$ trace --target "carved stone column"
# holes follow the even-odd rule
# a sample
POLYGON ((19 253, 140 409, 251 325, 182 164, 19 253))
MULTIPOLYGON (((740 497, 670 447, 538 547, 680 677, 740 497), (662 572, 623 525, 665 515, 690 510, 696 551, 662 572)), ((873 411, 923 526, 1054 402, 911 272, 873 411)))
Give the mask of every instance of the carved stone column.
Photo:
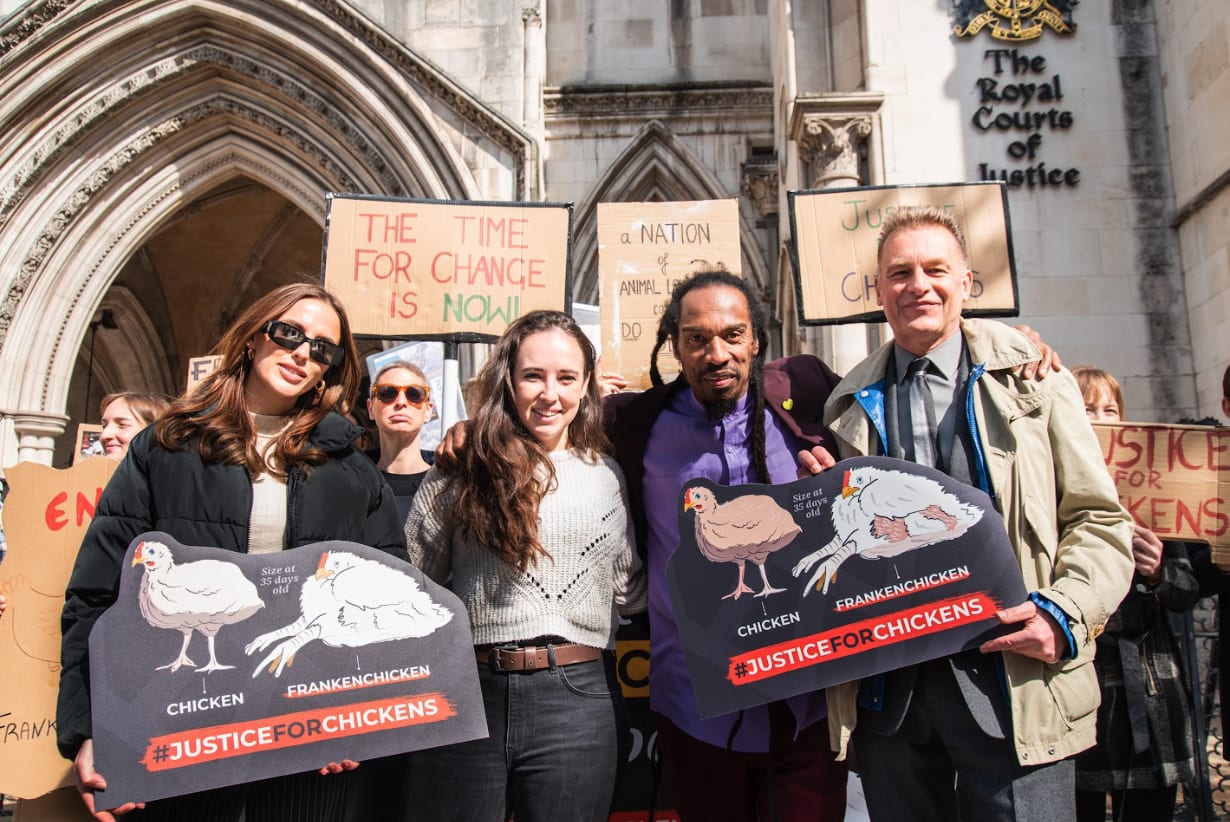
POLYGON ((872 119, 870 115, 839 115, 809 114, 803 116, 803 129, 799 144, 799 155, 808 170, 809 187, 815 189, 838 186, 855 186, 865 184, 860 167, 866 141, 872 132, 872 119))
POLYGON ((52 465, 56 438, 64 433, 69 416, 39 412, 19 412, 12 415, 15 432, 18 438, 18 461, 28 461, 40 463, 48 466, 52 465))
MULTIPOLYGON (((790 139, 795 143, 801 167, 799 176, 812 189, 870 185, 876 168, 872 137, 876 130, 883 95, 860 93, 796 98, 790 125, 790 139)), ((870 350, 868 326, 857 324, 805 328, 805 347, 818 355, 839 373, 844 374, 866 357, 870 350)))
POLYGON ((744 163, 741 187, 742 192, 756 207, 757 215, 762 219, 776 216, 779 212, 779 171, 775 160, 773 163, 744 163))

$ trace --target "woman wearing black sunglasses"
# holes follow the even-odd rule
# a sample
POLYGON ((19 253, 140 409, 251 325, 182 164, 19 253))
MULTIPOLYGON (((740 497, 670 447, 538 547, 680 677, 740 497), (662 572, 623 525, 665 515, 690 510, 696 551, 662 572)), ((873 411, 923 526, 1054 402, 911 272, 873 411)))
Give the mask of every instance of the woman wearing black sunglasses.
MULTIPOLYGON (((75 761, 79 790, 88 809, 96 812, 94 791, 105 788, 103 776, 94 771, 88 676, 88 637, 97 619, 116 599, 123 556, 132 539, 145 531, 162 530, 186 545, 215 546, 239 552, 268 553, 325 540, 352 540, 405 557, 401 525, 391 493, 373 464, 350 446, 357 430, 339 415, 344 398, 353 397, 359 380, 358 361, 345 312, 333 296, 315 284, 291 284, 272 291, 245 310, 211 352, 222 357, 219 367, 195 390, 175 401, 166 415, 132 439, 130 451, 103 492, 70 579, 63 616, 62 672, 57 715, 59 751, 75 761)), ((141 819, 236 821, 245 813, 247 822, 340 820, 351 775, 321 777, 354 769, 353 761, 326 764, 321 770, 150 802, 141 819)))
POLYGON ((433 409, 429 382, 418 366, 406 361, 396 361, 384 365, 374 376, 367 406, 369 418, 375 423, 379 436, 379 453, 378 466, 394 493, 400 514, 404 520, 414 496, 430 466, 431 452, 420 449, 421 428, 431 417, 433 409))

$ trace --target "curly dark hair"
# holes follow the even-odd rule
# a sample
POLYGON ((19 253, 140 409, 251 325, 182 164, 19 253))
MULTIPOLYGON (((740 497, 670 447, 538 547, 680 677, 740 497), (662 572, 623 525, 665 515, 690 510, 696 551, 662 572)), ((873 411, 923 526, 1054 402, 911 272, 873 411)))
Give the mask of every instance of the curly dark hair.
POLYGON ((738 291, 745 299, 751 321, 753 335, 758 342, 758 351, 752 359, 749 378, 749 390, 753 404, 751 417, 753 424, 751 433, 752 463, 760 482, 767 483, 772 481, 768 471, 765 450, 765 415, 764 364, 769 345, 769 317, 766 308, 750 284, 743 278, 723 269, 704 269, 696 272, 676 285, 659 321, 655 345, 650 356, 650 376, 653 386, 664 385, 657 363, 659 353, 668 340, 678 351, 680 318, 683 298, 690 292, 706 288, 725 287, 738 291))

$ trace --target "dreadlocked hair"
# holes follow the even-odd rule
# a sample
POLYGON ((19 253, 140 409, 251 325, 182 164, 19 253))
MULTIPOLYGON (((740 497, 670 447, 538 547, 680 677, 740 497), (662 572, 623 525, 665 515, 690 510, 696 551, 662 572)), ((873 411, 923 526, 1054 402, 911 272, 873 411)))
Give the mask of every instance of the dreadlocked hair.
POLYGON ((689 292, 705 288, 725 287, 737 290, 745 298, 754 336, 758 343, 758 350, 751 363, 748 390, 752 400, 751 435, 752 464, 761 483, 772 483, 768 470, 765 446, 765 416, 764 361, 769 348, 768 331, 768 314, 762 301, 746 280, 724 269, 710 268, 697 271, 676 285, 660 317, 655 344, 650 357, 650 380, 655 387, 664 384, 657 362, 659 353, 668 342, 677 352, 682 301, 689 292))
POLYGON ((597 353, 574 319, 559 311, 538 310, 522 316, 507 328, 475 379, 473 391, 476 406, 467 434, 466 447, 458 459, 460 464, 447 483, 453 493, 440 495, 439 500, 454 499, 447 511, 437 511, 454 522, 461 536, 490 550, 523 572, 540 557, 550 557, 538 540, 538 513, 541 500, 554 486, 557 478, 548 452, 522 422, 515 407, 513 381, 519 348, 530 335, 557 329, 574 338, 583 356, 586 388, 567 434, 569 447, 590 458, 610 453, 610 444, 602 424, 600 391, 594 373, 597 353))

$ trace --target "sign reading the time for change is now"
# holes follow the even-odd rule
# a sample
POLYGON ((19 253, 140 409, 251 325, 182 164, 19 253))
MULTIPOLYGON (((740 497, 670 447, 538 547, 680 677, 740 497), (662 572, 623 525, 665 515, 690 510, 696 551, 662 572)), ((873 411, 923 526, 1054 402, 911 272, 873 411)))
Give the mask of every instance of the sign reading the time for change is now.
POLYGON ((844 188, 797 191, 788 194, 793 241, 792 245, 800 323, 815 325, 884 320, 883 313, 876 301, 877 247, 883 221, 901 206, 936 206, 952 214, 965 235, 974 279, 971 296, 963 311, 966 316, 1017 316, 1019 309, 1006 188, 1000 183, 970 183, 964 184, 844 188))
POLYGON ((149 532, 132 541, 122 562, 118 598, 94 627, 89 640, 95 766, 107 779, 107 790, 96 795, 99 807, 112 807, 309 770, 346 759, 362 760, 486 737, 487 732, 467 613, 458 598, 414 567, 382 551, 351 542, 326 541, 272 554, 241 554, 216 548, 184 546, 162 532, 149 532))
POLYGON ((329 193, 327 200, 324 264, 326 286, 344 302, 354 333, 384 337, 487 339, 499 336, 512 321, 534 309, 570 310, 570 257, 571 205, 542 203, 477 203, 391 199, 329 193))
POLYGON ((1209 543, 1214 562, 1230 566, 1230 429, 1204 426, 1127 423, 1095 423, 1093 427, 1101 443, 1105 460, 1123 504, 1137 522, 1153 531, 1160 537, 1209 543))

